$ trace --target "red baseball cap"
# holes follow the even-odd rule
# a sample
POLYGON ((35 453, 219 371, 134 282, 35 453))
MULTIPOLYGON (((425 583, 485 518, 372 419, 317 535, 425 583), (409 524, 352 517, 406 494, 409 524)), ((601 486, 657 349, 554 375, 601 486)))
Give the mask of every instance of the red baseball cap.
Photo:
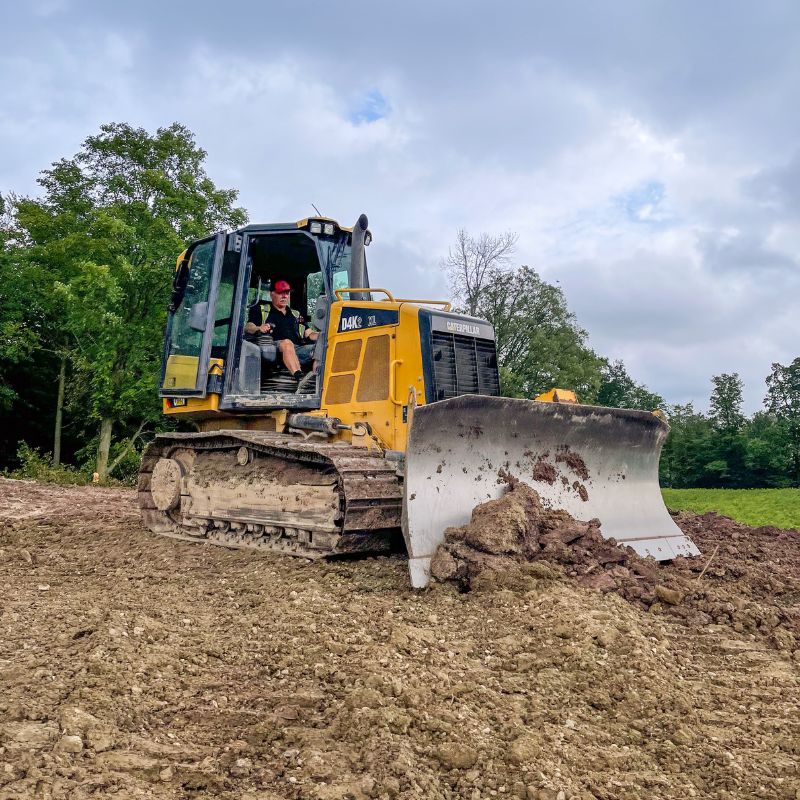
POLYGON ((279 293, 290 292, 291 290, 290 284, 284 280, 278 280, 273 286, 272 291, 279 293))

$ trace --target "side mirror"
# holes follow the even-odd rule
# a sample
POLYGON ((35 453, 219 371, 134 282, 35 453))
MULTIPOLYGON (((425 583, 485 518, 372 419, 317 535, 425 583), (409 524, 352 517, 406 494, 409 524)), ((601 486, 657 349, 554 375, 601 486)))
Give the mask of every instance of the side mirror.
POLYGON ((192 306, 190 310, 188 323, 190 328, 195 331, 204 332, 207 326, 208 308, 208 302, 200 302, 192 306))

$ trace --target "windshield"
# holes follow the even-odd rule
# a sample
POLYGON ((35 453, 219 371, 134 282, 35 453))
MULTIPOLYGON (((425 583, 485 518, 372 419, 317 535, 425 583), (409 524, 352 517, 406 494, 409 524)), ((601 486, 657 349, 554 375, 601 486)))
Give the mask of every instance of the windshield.
POLYGON ((349 283, 349 276, 348 272, 351 256, 351 248, 344 237, 336 241, 318 240, 322 265, 326 274, 330 276, 331 291, 347 287, 349 283))

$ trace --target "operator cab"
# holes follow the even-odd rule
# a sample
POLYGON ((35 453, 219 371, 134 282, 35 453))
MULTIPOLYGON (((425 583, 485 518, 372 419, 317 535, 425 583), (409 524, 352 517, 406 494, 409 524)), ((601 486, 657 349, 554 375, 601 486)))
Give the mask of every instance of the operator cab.
MULTIPOLYGON (((250 271, 244 339, 258 346, 261 352, 260 387, 261 393, 314 393, 316 388, 313 376, 299 386, 285 366, 274 333, 247 332, 247 321, 261 326, 271 307, 271 292, 281 282, 286 282, 291 288, 290 303, 287 311, 289 327, 311 326, 319 295, 325 296, 325 289, 314 243, 306 237, 253 236, 250 241, 248 253, 250 271)), ((304 372, 310 369, 310 364, 305 366, 304 372)))
POLYGON ((167 328, 160 395, 165 399, 166 410, 186 405, 186 398, 219 393, 219 410, 319 409, 322 377, 327 347, 328 313, 337 289, 368 284, 363 247, 371 239, 364 216, 352 231, 327 218, 312 218, 295 223, 272 225, 251 225, 229 234, 218 234, 193 244, 185 253, 176 272, 167 328), (319 370, 298 383, 285 367, 278 346, 271 334, 245 332, 245 326, 251 316, 260 319, 258 305, 270 302, 270 291, 280 279, 291 285, 290 308, 297 312, 303 324, 319 333, 313 355, 319 370), (352 257, 354 249, 359 263, 353 266, 352 257))

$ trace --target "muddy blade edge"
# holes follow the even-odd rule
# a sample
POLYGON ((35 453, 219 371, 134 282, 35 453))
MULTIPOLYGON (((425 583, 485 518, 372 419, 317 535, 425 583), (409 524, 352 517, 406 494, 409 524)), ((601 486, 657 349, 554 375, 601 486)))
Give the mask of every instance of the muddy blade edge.
POLYGON ((700 553, 696 545, 677 527, 663 503, 658 480, 659 457, 669 426, 649 412, 468 395, 415 408, 407 449, 403 518, 403 532, 408 552, 412 586, 420 588, 428 584, 430 559, 443 539, 446 527, 465 525, 476 505, 504 494, 508 475, 533 487, 547 506, 567 511, 579 520, 600 519, 602 535, 632 547, 638 554, 662 561, 700 553))

